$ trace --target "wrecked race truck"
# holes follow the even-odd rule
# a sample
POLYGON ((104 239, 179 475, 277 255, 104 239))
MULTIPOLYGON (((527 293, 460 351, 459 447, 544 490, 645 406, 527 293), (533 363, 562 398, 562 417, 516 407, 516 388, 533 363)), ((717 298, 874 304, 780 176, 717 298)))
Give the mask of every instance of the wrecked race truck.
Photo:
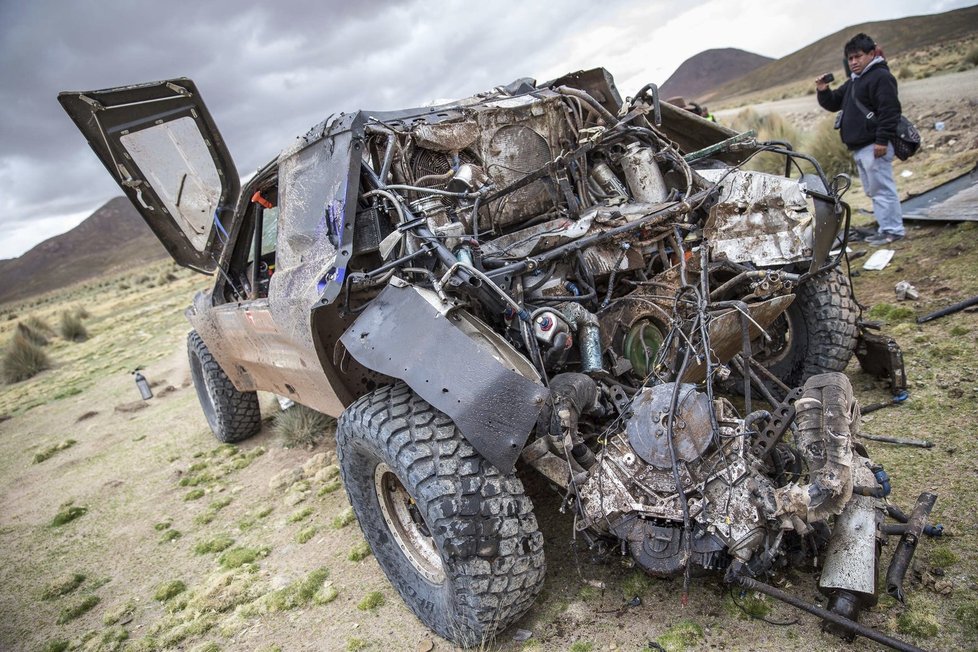
MULTIPOLYGON (((663 103, 652 84, 623 101, 609 73, 599 68, 539 84, 529 78, 449 104, 391 112, 358 111, 326 118, 242 185, 230 155, 192 80, 183 79, 91 92, 64 92, 58 99, 177 263, 217 276, 213 290, 197 295, 188 311, 191 373, 209 426, 220 441, 237 442, 259 431, 258 390, 272 392, 338 417, 337 448, 345 489, 374 556, 406 603, 429 628, 459 645, 478 644, 505 628, 528 609, 545 580, 543 540, 516 466, 536 469, 565 496, 575 535, 597 548, 621 551, 654 576, 685 576, 702 569, 725 574, 727 581, 791 600, 760 580, 780 568, 818 561, 828 610, 794 600, 844 632, 901 644, 856 623, 859 610, 876 602, 879 546, 887 531, 902 534, 911 555, 933 497, 923 499, 906 526, 883 528, 889 479, 856 439, 860 411, 843 370, 856 347, 858 306, 833 246, 848 220, 847 178, 826 179, 816 161, 782 143, 761 143, 663 103), (749 171, 741 165, 765 150, 785 157, 785 176, 749 171)), ((891 566, 891 590, 900 593, 907 552, 891 566)))

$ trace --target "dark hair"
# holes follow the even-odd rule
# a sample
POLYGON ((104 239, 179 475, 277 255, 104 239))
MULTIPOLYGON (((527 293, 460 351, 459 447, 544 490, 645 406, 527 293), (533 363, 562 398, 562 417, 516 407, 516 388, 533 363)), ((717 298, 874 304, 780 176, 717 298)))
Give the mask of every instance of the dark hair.
POLYGON ((844 46, 844 53, 847 57, 853 53, 867 53, 876 50, 876 44, 872 38, 864 33, 859 33, 850 39, 844 46))

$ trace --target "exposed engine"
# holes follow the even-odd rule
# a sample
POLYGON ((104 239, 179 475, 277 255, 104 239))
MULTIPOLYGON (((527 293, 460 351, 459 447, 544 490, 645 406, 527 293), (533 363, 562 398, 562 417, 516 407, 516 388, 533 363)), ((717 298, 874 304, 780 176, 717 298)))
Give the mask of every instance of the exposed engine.
POLYGON ((519 457, 564 490, 576 511, 575 528, 593 542, 621 540, 639 565, 654 575, 686 574, 694 567, 760 576, 792 554, 815 556, 830 543, 820 584, 853 615, 875 600, 876 545, 883 516, 883 473, 853 441, 859 413, 843 370, 855 341, 855 310, 812 319, 806 338, 791 314, 792 301, 815 301, 832 284, 847 307, 852 301, 848 281, 828 254, 849 209, 839 200, 848 179, 825 180, 818 163, 779 144, 757 143, 660 104, 653 86, 623 104, 607 75, 583 73, 538 86, 524 82, 432 112, 436 118, 370 120, 346 307, 353 312, 386 284, 408 287, 450 321, 485 325, 464 329, 513 374, 548 388, 550 398, 495 380, 494 391, 506 412, 481 431, 464 404, 461 408, 427 387, 423 374, 372 357, 359 339, 394 337, 379 318, 343 340, 357 360, 405 380, 426 399, 453 417, 482 455, 505 470, 519 457), (813 172, 794 179, 745 170, 733 165, 763 150, 783 155, 789 167, 805 162, 813 172), (856 570, 839 559, 859 549, 862 561, 856 570), (714 130, 697 142, 697 129, 714 130))

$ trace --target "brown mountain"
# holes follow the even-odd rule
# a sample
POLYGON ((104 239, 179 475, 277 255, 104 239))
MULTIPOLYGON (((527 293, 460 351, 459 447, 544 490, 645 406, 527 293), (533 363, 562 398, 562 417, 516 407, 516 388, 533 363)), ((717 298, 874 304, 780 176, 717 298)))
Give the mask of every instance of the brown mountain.
POLYGON ((20 299, 52 290, 77 282, 97 277, 107 272, 127 267, 138 268, 141 264, 165 258, 168 254, 126 197, 118 197, 108 202, 70 231, 43 241, 18 258, 0 260, 0 275, 5 281, 0 287, 0 303, 20 299))
POLYGON ((684 61, 668 79, 660 86, 660 96, 664 99, 675 96, 682 96, 688 100, 697 100, 728 81, 739 78, 775 60, 774 59, 735 48, 723 48, 703 51, 684 61))
POLYGON ((832 71, 840 81, 843 76, 843 48, 846 41, 859 32, 867 33, 880 45, 889 60, 903 54, 909 54, 921 48, 955 40, 978 32, 978 5, 939 14, 907 17, 899 19, 858 24, 840 30, 780 59, 771 62, 727 83, 715 87, 702 99, 728 99, 800 81, 810 81, 824 73, 832 71))

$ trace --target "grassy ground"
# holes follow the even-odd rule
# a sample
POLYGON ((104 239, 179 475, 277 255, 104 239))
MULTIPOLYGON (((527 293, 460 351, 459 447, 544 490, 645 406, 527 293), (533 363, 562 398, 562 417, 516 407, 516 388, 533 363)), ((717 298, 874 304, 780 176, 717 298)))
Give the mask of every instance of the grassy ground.
MULTIPOLYGON (((331 440, 314 448, 285 448, 269 422, 257 437, 239 447, 219 446, 208 433, 185 364, 183 308, 208 279, 161 264, 142 273, 118 276, 2 310, 0 342, 10 337, 17 321, 34 315, 53 325, 66 308, 84 308, 88 340, 73 343, 55 336, 46 347, 53 367, 30 380, 0 387, 0 470, 0 650, 153 650, 452 649, 412 617, 366 550, 339 483, 331 440), (141 365, 157 396, 143 403, 128 371, 141 365)), ((931 649, 974 649, 978 644, 978 454, 974 425, 978 420, 978 321, 974 313, 961 313, 918 326, 912 317, 978 294, 978 228, 971 224, 914 228, 883 272, 862 272, 860 259, 853 262, 855 288, 870 317, 879 318, 904 347, 912 397, 905 405, 867 415, 863 428, 867 433, 928 439, 936 445, 928 450, 870 443, 870 452, 893 476, 893 500, 907 510, 923 490, 939 493, 933 519, 946 525, 945 539, 922 542, 907 582, 907 605, 885 598, 862 619, 873 626, 931 649), (907 279, 922 292, 918 302, 896 302, 893 285, 907 279)), ((817 621, 755 595, 733 596, 714 577, 695 581, 686 607, 677 600, 681 582, 649 579, 615 554, 597 558, 574 541, 572 518, 559 512, 559 498, 534 476, 527 477, 547 543, 548 573, 543 595, 519 623, 487 648, 505 650, 641 650, 653 641, 667 649, 877 649, 860 639, 850 646, 820 632, 817 621), (798 618, 798 626, 776 627, 746 614, 783 622, 798 618), (518 628, 533 633, 528 642, 512 640, 518 628)), ((853 367, 849 371, 862 404, 886 400, 885 385, 853 367)), ((798 596, 818 600, 812 575, 794 572, 780 579, 798 596)), ((270 396, 261 399, 266 419, 278 412, 270 396)), ((887 564, 893 545, 882 553, 887 564)))

